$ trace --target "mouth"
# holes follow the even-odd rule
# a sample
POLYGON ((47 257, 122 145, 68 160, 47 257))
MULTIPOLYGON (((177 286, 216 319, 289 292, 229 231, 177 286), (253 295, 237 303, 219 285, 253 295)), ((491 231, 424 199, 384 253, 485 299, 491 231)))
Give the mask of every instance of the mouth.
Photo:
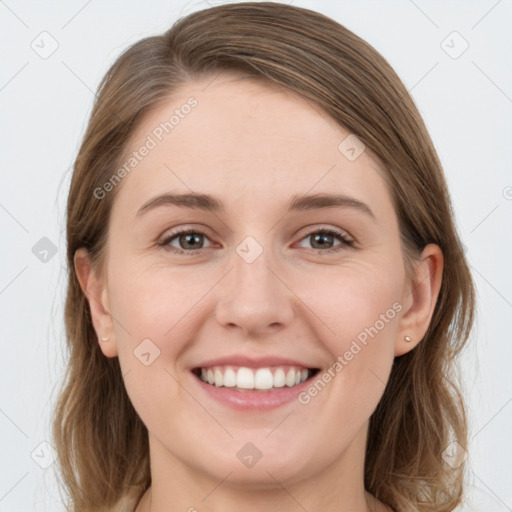
POLYGON ((218 365, 220 366, 198 367, 191 370, 193 375, 203 382, 217 388, 223 387, 242 392, 252 391, 269 392, 276 391, 283 388, 292 388, 301 384, 311 379, 319 373, 320 368, 310 368, 288 365, 275 366, 256 368, 228 365, 218 365))

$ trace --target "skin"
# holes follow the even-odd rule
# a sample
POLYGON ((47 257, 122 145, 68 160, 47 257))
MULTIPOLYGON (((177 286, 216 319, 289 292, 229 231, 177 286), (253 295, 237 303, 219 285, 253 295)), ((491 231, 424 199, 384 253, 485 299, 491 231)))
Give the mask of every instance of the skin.
MULTIPOLYGON (((412 350, 421 340, 428 327, 441 285, 443 257, 438 245, 427 245, 415 266, 414 279, 407 278, 399 240, 398 222, 379 162, 367 149, 352 163, 337 148, 348 133, 314 105, 291 92, 226 74, 213 79, 185 83, 167 102, 146 115, 130 140, 130 152, 139 148, 150 133, 193 95, 199 104, 119 184, 110 220, 104 271, 95 273, 84 249, 75 254, 75 270, 89 301, 97 337, 110 339, 99 343, 105 357, 119 357, 128 394, 149 432, 152 485, 137 507, 138 512, 197 510, 215 512, 276 510, 348 512, 389 509, 369 495, 363 486, 364 454, 369 419, 383 393, 395 357, 412 350), (213 401, 199 387, 189 369, 210 358, 233 354, 291 356, 326 370, 347 351, 358 334, 378 320, 396 301, 403 307, 307 406, 295 401, 268 412, 238 412, 213 401), (353 208, 330 208, 285 214, 286 204, 294 194, 335 192, 351 195, 369 206, 375 218, 353 208), (137 216, 138 209, 155 195, 171 192, 206 192, 225 202, 225 213, 215 213, 166 205, 137 216), (175 254, 156 243, 173 229, 200 228, 208 233, 195 242, 199 255, 175 254), (345 246, 337 254, 324 252, 343 243, 334 237, 321 248, 310 235, 322 228, 340 229, 356 243, 356 248, 345 246), (146 367, 132 353, 147 337, 160 349, 160 356, 146 367), (250 265, 235 250, 246 236, 252 236, 264 250, 250 265), (237 457, 238 451, 251 441, 264 456, 249 469, 237 457)), ((186 241, 177 236, 167 245, 187 251, 186 241)))

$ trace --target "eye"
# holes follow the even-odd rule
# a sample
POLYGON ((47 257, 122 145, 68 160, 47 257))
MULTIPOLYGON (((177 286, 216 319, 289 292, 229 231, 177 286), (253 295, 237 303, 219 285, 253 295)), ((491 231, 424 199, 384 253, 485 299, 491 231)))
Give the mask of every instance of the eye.
POLYGON ((193 229, 188 229, 172 233, 159 243, 158 245, 162 246, 166 249, 177 254, 182 254, 193 255, 198 253, 203 248, 201 242, 202 238, 207 237, 206 233, 199 229, 195 228, 193 229), (181 247, 175 247, 170 243, 175 239, 181 247))
MULTIPOLYGON (((170 234, 157 244, 176 254, 191 256, 197 254, 204 248, 201 243, 204 238, 208 238, 206 233, 200 229, 196 228, 192 228, 175 232, 170 234), (173 240, 178 243, 179 247, 172 245, 173 240)), ((321 230, 312 231, 304 236, 301 241, 310 238, 313 244, 319 246, 311 248, 319 253, 333 253, 348 248, 354 247, 354 240, 349 239, 346 233, 332 229, 319 229, 321 230), (336 239, 341 243, 333 247, 327 247, 336 239)))
POLYGON ((302 240, 310 239, 313 245, 318 246, 312 248, 318 253, 328 253, 337 252, 344 249, 354 247, 354 240, 351 240, 346 233, 332 229, 319 229, 321 230, 312 231, 305 236, 302 240), (338 245, 333 247, 327 247, 336 239, 342 242, 338 245))

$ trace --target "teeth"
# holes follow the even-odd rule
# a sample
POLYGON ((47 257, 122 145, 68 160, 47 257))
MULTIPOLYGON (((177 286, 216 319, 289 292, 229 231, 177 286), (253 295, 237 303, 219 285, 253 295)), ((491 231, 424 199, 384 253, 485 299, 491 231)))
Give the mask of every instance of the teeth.
POLYGON ((236 374, 232 368, 227 368, 225 372, 224 371, 223 384, 226 387, 236 387, 237 383, 237 378, 236 374))
POLYGON ((215 368, 214 371, 214 382, 216 386, 221 386, 223 383, 223 377, 222 373, 219 368, 215 368))
POLYGON ((278 368, 275 372, 273 378, 273 386, 277 388, 280 387, 284 387, 286 378, 285 377, 285 372, 282 368, 278 368))
POLYGON ((286 374, 285 382, 286 386, 292 387, 291 386, 295 385, 295 371, 291 370, 286 374))
POLYGON ((270 369, 266 368, 261 368, 256 371, 255 375, 254 384, 254 388, 259 389, 269 389, 273 387, 273 377, 270 369))
POLYGON ((248 390, 254 389, 261 390, 267 390, 286 386, 291 387, 306 381, 310 374, 308 369, 296 367, 281 367, 253 369, 245 367, 217 366, 206 369, 202 367, 200 376, 201 380, 217 387, 235 387, 248 390))
POLYGON ((242 368, 244 367, 238 369, 236 376, 237 387, 244 389, 255 389, 255 382, 254 373, 248 368, 242 368))

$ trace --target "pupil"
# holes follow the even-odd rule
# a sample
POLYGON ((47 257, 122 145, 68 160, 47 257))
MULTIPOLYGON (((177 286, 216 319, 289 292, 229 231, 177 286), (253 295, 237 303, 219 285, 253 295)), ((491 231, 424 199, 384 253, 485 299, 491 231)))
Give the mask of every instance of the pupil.
MULTIPOLYGON (((323 233, 325 234, 320 234, 314 235, 314 236, 315 243, 317 243, 319 238, 320 238, 320 240, 326 237, 331 238, 332 238, 332 235, 327 234, 323 233)), ((323 247, 325 246, 325 243, 320 243, 320 246, 323 247)))
POLYGON ((203 235, 191 234, 187 234, 182 236, 182 239, 185 239, 185 248, 190 248, 194 249, 196 247, 188 247, 186 246, 190 245, 189 240, 192 239, 196 241, 197 242, 199 241, 199 237, 203 235))
MULTIPOLYGON (((187 234, 182 236, 182 241, 183 239, 186 241, 184 245, 188 248, 195 248, 190 246, 195 242, 199 242, 201 235, 195 234, 187 234)), ((321 247, 325 247, 326 243, 325 244, 325 239, 329 240, 332 239, 332 235, 319 233, 313 236, 314 243, 318 243, 321 247)))

